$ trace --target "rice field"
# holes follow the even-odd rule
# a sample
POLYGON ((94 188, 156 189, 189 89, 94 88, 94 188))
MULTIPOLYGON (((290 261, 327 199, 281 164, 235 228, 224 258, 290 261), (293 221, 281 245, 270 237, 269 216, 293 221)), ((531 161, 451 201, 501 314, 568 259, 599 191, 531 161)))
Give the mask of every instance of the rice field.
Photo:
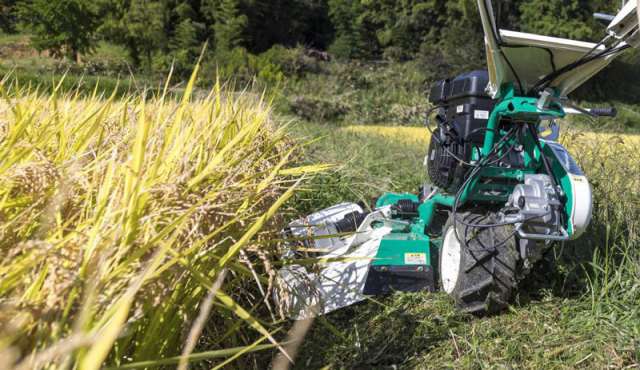
POLYGON ((325 169, 325 165, 294 166, 301 146, 286 135, 286 127, 276 128, 269 119, 270 104, 264 97, 248 92, 238 94, 219 84, 201 98, 192 97, 197 68, 181 98, 167 98, 168 79, 164 90, 156 94, 131 94, 121 99, 103 95, 84 96, 78 92, 42 91, 32 86, 23 86, 9 75, 0 82, 0 357, 4 366, 18 369, 63 368, 97 369, 104 367, 145 368, 162 365, 185 368, 189 362, 204 361, 207 367, 222 367, 246 353, 272 348, 282 350, 272 333, 279 331, 280 313, 270 294, 278 279, 271 261, 274 245, 263 242, 273 237, 276 212, 306 175, 325 169))
MULTIPOLYGON (((381 136, 391 140, 408 144, 423 145, 429 145, 430 133, 427 127, 403 126, 380 126, 358 125, 353 125, 340 128, 341 131, 356 133, 371 134, 381 136)), ((560 142, 567 147, 578 146, 595 141, 603 141, 601 142, 613 141, 623 144, 631 148, 640 147, 640 135, 628 134, 598 133, 574 130, 569 130, 569 133, 563 133, 560 138, 560 142)))
MULTIPOLYGON (((143 368, 200 366, 210 368, 229 366, 261 368, 265 359, 288 358, 283 331, 288 325, 271 293, 278 285, 276 232, 282 223, 280 210, 292 196, 299 209, 313 209, 390 190, 412 191, 419 183, 419 166, 429 138, 426 127, 348 126, 333 130, 322 150, 289 136, 290 126, 272 124, 269 100, 254 92, 234 93, 232 88, 217 84, 209 93, 192 95, 197 69, 180 98, 167 95, 170 78, 164 88, 152 93, 129 94, 122 98, 92 94, 22 86, 10 75, 0 82, 0 356, 12 368, 143 368), (307 178, 323 172, 328 174, 315 179, 324 185, 309 192, 307 178), (335 162, 340 165, 328 172, 325 162, 335 162), (295 192, 304 182, 307 191, 295 192)), ((516 356, 525 365, 535 366, 550 358, 588 366, 624 366, 637 364, 640 358, 636 337, 640 331, 640 257, 637 251, 640 189, 640 140, 637 136, 568 131, 561 138, 589 177, 596 195, 593 221, 587 236, 567 248, 571 263, 560 266, 566 281, 580 280, 584 285, 562 285, 562 293, 576 300, 560 310, 568 316, 580 311, 579 322, 558 323, 579 327, 569 336, 576 344, 567 349, 560 329, 542 335, 553 336, 553 348, 541 348, 533 358, 516 343, 504 348, 498 333, 495 346, 476 337, 475 324, 497 333, 503 319, 522 333, 529 333, 523 325, 542 320, 553 300, 536 307, 516 306, 501 319, 473 321, 452 310, 443 296, 402 295, 384 303, 394 319, 408 304, 425 317, 440 315, 445 320, 436 326, 450 330, 442 335, 427 319, 419 322, 420 339, 407 332, 397 339, 404 349, 392 350, 365 342, 347 340, 357 328, 348 318, 331 326, 327 322, 307 335, 298 364, 347 366, 399 354, 417 343, 433 343, 405 358, 405 365, 421 367, 437 364, 474 366, 516 356), (597 343, 584 337, 593 328, 606 327, 597 343), (322 351, 312 346, 316 343, 328 343, 322 351), (625 345, 611 344, 612 336, 625 345)), ((382 335, 404 333, 405 323, 377 313, 371 307, 358 307, 360 327, 382 335)))

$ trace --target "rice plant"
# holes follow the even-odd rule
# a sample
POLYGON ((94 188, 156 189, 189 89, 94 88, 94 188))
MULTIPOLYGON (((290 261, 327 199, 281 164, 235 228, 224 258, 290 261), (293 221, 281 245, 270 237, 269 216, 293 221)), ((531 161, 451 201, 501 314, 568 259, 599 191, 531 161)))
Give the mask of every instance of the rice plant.
POLYGON ((82 96, 78 90, 61 94, 59 81, 51 91, 41 91, 7 76, 0 84, 0 346, 2 364, 24 369, 45 367, 94 369, 105 366, 147 367, 207 360, 221 366, 248 352, 281 346, 272 336, 278 326, 255 318, 254 309, 269 310, 276 319, 278 308, 268 302, 277 277, 270 265, 270 254, 260 242, 266 238, 276 210, 288 199, 304 175, 324 169, 324 165, 292 167, 300 148, 283 131, 269 122, 269 102, 262 96, 246 92, 238 94, 218 84, 205 96, 193 98, 197 67, 180 99, 167 97, 170 77, 161 93, 151 95, 143 92, 118 99, 113 96, 82 96))

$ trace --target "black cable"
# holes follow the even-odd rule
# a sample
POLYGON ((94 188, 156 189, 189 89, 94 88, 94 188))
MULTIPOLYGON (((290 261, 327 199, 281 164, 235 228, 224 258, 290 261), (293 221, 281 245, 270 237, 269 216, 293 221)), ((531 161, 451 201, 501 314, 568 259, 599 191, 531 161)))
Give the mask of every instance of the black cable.
POLYGON ((540 153, 541 159, 546 171, 552 182, 554 189, 554 194, 555 192, 559 199, 559 196, 557 189, 558 181, 553 173, 545 155, 544 155, 539 139, 535 133, 534 124, 529 122, 528 127, 530 132, 533 137, 534 142, 540 153))
POLYGON ((533 94, 537 91, 542 89, 546 84, 550 83, 561 75, 581 66, 594 60, 603 57, 617 53, 625 50, 631 46, 627 45, 624 45, 614 48, 610 47, 598 53, 588 57, 581 57, 576 61, 558 70, 554 73, 549 74, 542 79, 529 91, 529 95, 533 94))
POLYGON ((548 214, 525 218, 526 219, 505 223, 479 225, 468 223, 457 218, 457 210, 462 193, 469 183, 472 180, 482 167, 486 166, 485 162, 489 162, 489 158, 498 153, 497 150, 501 147, 502 143, 509 135, 509 133, 503 137, 492 149, 473 169, 464 184, 460 188, 456 194, 452 208, 452 213, 454 220, 454 235, 459 243, 469 249, 475 251, 482 251, 491 250, 499 247, 508 241, 510 238, 514 236, 518 229, 518 227, 504 240, 489 247, 481 249, 470 249, 466 241, 462 242, 458 233, 458 229, 457 224, 458 222, 469 227, 484 228, 488 228, 511 225, 528 221, 534 219, 546 216, 548 214))
POLYGON ((595 51, 598 47, 602 45, 608 40, 610 36, 608 35, 596 44, 589 50, 583 54, 580 58, 575 61, 574 62, 574 63, 579 62, 595 51))
MULTIPOLYGON (((492 165, 499 162, 503 159, 517 146, 518 143, 515 139, 513 143, 502 156, 497 159, 490 162, 486 165, 492 165)), ((515 131, 514 134, 518 134, 519 133, 519 129, 515 131)))
POLYGON ((468 223, 464 221, 457 218, 457 210, 459 203, 459 199, 462 193, 462 190, 465 188, 469 181, 477 172, 472 173, 463 186, 459 189, 455 199, 454 204, 452 208, 455 221, 460 223, 466 226, 477 228, 489 228, 505 226, 512 225, 517 223, 521 223, 529 221, 549 215, 551 211, 541 215, 531 216, 520 220, 500 223, 486 224, 478 224, 468 223))
MULTIPOLYGON (((478 228, 491 228, 519 224, 549 215, 551 211, 541 215, 532 216, 515 221, 499 223, 485 224, 479 224, 468 222, 461 220, 457 217, 457 210, 462 193, 481 168, 486 166, 490 163, 495 163, 495 161, 491 162, 488 158, 492 157, 498 153, 497 149, 501 147, 503 140, 511 136, 511 129, 492 149, 489 154, 483 158, 471 172, 464 183, 460 188, 456 194, 452 208, 452 214, 454 218, 454 235, 460 244, 473 251, 485 251, 492 250, 499 247, 505 243, 516 234, 519 228, 517 227, 503 241, 496 243, 490 247, 478 249, 471 249, 466 242, 461 240, 458 231, 457 222, 467 227, 478 228)), ((558 197, 557 182, 546 159, 542 151, 541 145, 533 129, 533 124, 527 124, 528 127, 541 154, 543 163, 547 172, 552 180, 554 187, 554 191, 558 197)), ((516 142, 510 147, 513 148, 517 142, 516 142)), ((500 158, 505 156, 503 154, 500 158)))
MULTIPOLYGON (((507 135, 503 136, 499 142, 491 149, 489 153, 478 162, 471 171, 466 180, 456 193, 452 207, 452 214, 454 218, 454 228, 456 223, 460 221, 457 216, 457 210, 462 193, 467 186, 470 182, 480 170, 480 169, 487 164, 484 162, 489 162, 493 155, 495 155, 505 139, 509 136, 510 130, 507 135)), ((456 237, 459 239, 456 230, 456 237)))
MULTIPOLYGON (((510 61, 503 52, 502 47, 504 43, 497 29, 497 25, 493 22, 491 26, 493 35, 498 43, 499 48, 499 52, 502 57, 505 61, 511 70, 518 84, 519 89, 521 94, 525 93, 524 92, 524 88, 518 75, 510 61)), ((483 0, 485 8, 488 10, 490 6, 487 6, 487 1, 483 0)))
POLYGON ((523 223, 529 221, 547 216, 551 214, 551 211, 550 211, 543 214, 534 216, 530 216, 525 218, 514 221, 504 222, 501 223, 483 224, 467 223, 469 222, 458 220, 459 223, 465 226, 476 228, 492 228, 513 225, 519 223, 523 223))
MULTIPOLYGON (((442 147, 446 152, 459 162, 464 164, 470 167, 474 167, 475 164, 466 161, 460 158, 456 155, 446 148, 445 143, 442 142, 430 127, 429 117, 435 109, 446 107, 448 105, 439 105, 433 107, 427 111, 426 116, 426 125, 431 135, 431 137, 435 139, 442 147)), ((493 131, 494 133, 498 133, 498 131, 491 129, 487 127, 482 127, 472 130, 468 137, 478 132, 483 131, 493 131)))
POLYGON ((519 77, 509 59, 507 58, 502 49, 501 45, 500 53, 514 75, 518 84, 520 92, 520 94, 524 94, 524 87, 519 77))
MULTIPOLYGON (((561 198, 558 189, 558 180, 552 170, 545 155, 544 155, 539 139, 537 135, 534 135, 534 128, 532 123, 527 126, 529 126, 529 130, 533 136, 534 141, 540 153, 541 158, 546 171, 552 182, 554 192, 559 202, 561 202, 561 198)), ((560 222, 562 224, 564 224, 564 216, 563 212, 559 212, 560 222)))
POLYGON ((445 144, 441 142, 439 138, 434 134, 433 130, 431 130, 429 121, 429 117, 434 110, 438 108, 442 108, 447 106, 445 105, 438 105, 440 106, 435 106, 430 109, 427 111, 426 120, 426 125, 431 135, 431 137, 435 139, 448 154, 458 161, 468 166, 474 166, 474 164, 468 162, 460 158, 456 155, 446 148, 445 144))
MULTIPOLYGON (((588 56, 601 45, 603 44, 606 38, 602 40, 588 51, 575 61, 556 71, 547 75, 535 84, 533 88, 529 91, 529 95, 533 94, 537 90, 544 84, 552 81, 559 76, 577 67, 582 64, 584 60, 588 58, 593 58, 588 56)), ((593 56, 597 56, 599 53, 593 56)), ((590 61, 594 59, 587 60, 590 61)))
POLYGON ((556 72, 557 68, 555 62, 555 58, 553 52, 548 48, 540 46, 530 45, 515 45, 511 44, 505 43, 501 45, 506 48, 515 48, 513 49, 522 48, 527 48, 540 49, 548 53, 549 55, 550 63, 552 68, 552 72, 556 72))

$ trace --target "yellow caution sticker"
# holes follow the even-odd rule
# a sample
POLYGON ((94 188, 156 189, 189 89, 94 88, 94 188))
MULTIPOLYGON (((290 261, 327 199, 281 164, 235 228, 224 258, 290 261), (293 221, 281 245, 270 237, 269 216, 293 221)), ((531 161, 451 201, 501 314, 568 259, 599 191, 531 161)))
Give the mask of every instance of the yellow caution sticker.
POLYGON ((426 253, 406 253, 405 252, 404 257, 405 264, 410 265, 425 265, 427 264, 426 253))

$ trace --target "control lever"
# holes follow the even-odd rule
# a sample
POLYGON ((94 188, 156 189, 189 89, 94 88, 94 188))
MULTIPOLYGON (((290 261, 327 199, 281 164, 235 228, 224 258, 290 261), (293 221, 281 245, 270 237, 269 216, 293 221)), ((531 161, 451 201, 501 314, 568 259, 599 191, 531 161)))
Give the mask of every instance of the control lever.
POLYGON ((595 114, 600 117, 606 116, 611 117, 616 117, 617 115, 617 110, 616 108, 612 106, 613 107, 600 107, 590 108, 589 110, 590 112, 595 114))
POLYGON ((612 117, 617 117, 617 109, 614 107, 606 107, 584 108, 559 98, 553 97, 554 91, 551 89, 546 89, 540 93, 540 97, 536 104, 537 108, 542 109, 547 109, 551 101, 555 102, 563 106, 565 113, 581 113, 589 116, 595 119, 605 116, 612 117))
POLYGON ((602 24, 606 27, 608 27, 615 18, 615 16, 601 13, 594 13, 593 15, 596 20, 597 21, 602 24))

